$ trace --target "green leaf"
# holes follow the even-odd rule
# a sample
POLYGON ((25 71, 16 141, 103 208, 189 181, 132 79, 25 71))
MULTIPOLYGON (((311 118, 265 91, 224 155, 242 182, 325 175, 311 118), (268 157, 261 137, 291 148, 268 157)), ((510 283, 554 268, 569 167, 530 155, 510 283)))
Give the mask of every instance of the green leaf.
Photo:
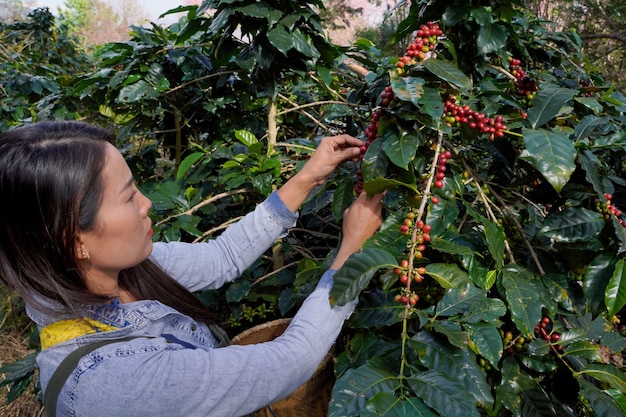
POLYGON ((503 265, 504 261, 505 242, 506 238, 503 227, 496 223, 486 218, 481 218, 481 223, 484 227, 484 232, 488 247, 494 261, 493 269, 501 269, 503 265))
POLYGON ((610 396, 588 381, 582 378, 578 378, 578 381, 581 393, 589 403, 595 414, 595 417, 611 417, 622 416, 626 414, 626 410, 621 408, 610 396))
POLYGON ((266 19, 270 28, 283 17, 283 12, 274 8, 270 8, 268 5, 261 3, 257 3, 235 8, 237 11, 245 16, 253 17, 261 19, 266 19))
POLYGON ((235 137, 242 143, 247 147, 249 148, 253 145, 257 144, 259 142, 255 135, 252 133, 246 130, 235 130, 235 137))
POLYGON ((462 287, 472 282, 466 272, 461 270, 458 266, 454 264, 433 263, 428 265, 427 270, 427 274, 433 278, 444 288, 458 288, 462 287))
POLYGON ((397 377, 386 371, 377 368, 370 364, 366 364, 358 368, 349 370, 335 382, 332 392, 332 399, 329 404, 328 417, 342 417, 359 416, 365 402, 379 392, 393 392, 400 383, 397 377))
POLYGON ((559 212, 550 214, 538 232, 538 236, 542 236, 547 237, 557 242, 566 243, 582 242, 591 240, 596 238, 604 226, 604 220, 601 213, 583 208, 568 207, 559 212))
POLYGON ((443 80, 453 85, 460 90, 463 95, 470 95, 469 91, 472 87, 472 82, 458 67, 455 63, 431 58, 423 61, 422 64, 426 69, 443 80))
POLYGON ((245 298, 249 294, 251 287, 251 283, 248 281, 242 280, 238 280, 231 283, 226 292, 226 300, 229 302, 238 302, 245 298))
MULTIPOLYGON (((432 333, 428 331, 422 331, 408 340, 408 345, 417 353, 422 364, 428 368, 436 370, 440 372, 449 378, 460 381, 464 384, 461 390, 470 393, 467 398, 472 397, 479 403, 486 405, 494 404, 490 386, 487 382, 485 374, 478 366, 476 357, 472 351, 468 349, 462 349, 443 342, 432 333)), ((432 406, 424 397, 420 396, 426 403, 432 406)), ((444 413, 442 414, 448 416, 448 414, 444 413)))
POLYGON ((406 76, 408 77, 399 76, 396 71, 390 71, 390 84, 396 97, 401 100, 410 102, 414 105, 419 108, 420 106, 421 99, 424 93, 424 89, 423 88, 426 81, 422 78, 406 76))
POLYGON ((439 321, 435 320, 430 323, 433 331, 446 337, 451 345, 458 348, 466 349, 470 341, 469 338, 469 333, 461 327, 461 325, 455 322, 447 320, 443 320, 439 321))
POLYGON ((384 191, 398 187, 403 187, 408 189, 416 193, 418 192, 415 185, 401 182, 401 181, 379 177, 364 183, 364 190, 368 195, 372 195, 381 193, 384 191))
POLYGON ((576 140, 579 141, 589 136, 600 127, 601 127, 607 123, 607 120, 593 115, 587 115, 576 125, 574 130, 575 132, 576 140))
POLYGON ((541 87, 533 99, 533 106, 528 110, 527 119, 531 124, 534 129, 544 125, 555 117, 561 115, 563 111, 563 107, 577 94, 577 90, 557 87, 553 85, 547 85, 541 87))
POLYGON ((292 33, 294 48, 301 53, 307 57, 311 58, 315 61, 321 56, 319 51, 312 45, 308 36, 302 31, 297 27, 292 31, 292 33))
POLYGON ((284 26, 279 24, 275 26, 267 32, 267 37, 271 44, 282 53, 285 57, 288 56, 288 51, 294 47, 293 37, 284 26))
POLYGON ((383 140, 375 140, 369 146, 361 161, 361 169, 365 186, 370 181, 380 177, 384 178, 386 175, 389 162, 383 151, 383 140))
POLYGON ((373 291, 364 293, 361 297, 357 308, 348 321, 351 328, 367 328, 387 326, 401 321, 405 310, 405 306, 395 301, 393 293, 389 292, 385 292, 379 289, 374 289, 373 291))
POLYGON ((332 209, 333 217, 337 223, 343 218, 343 214, 346 208, 348 208, 354 200, 354 190, 353 192, 354 183, 347 178, 340 181, 335 190, 333 194, 332 205, 332 209))
POLYGON ((410 133, 403 132, 401 137, 394 135, 385 138, 383 148, 387 156, 392 163, 401 168, 408 169, 410 162, 415 158, 415 154, 419 143, 419 139, 417 135, 410 133))
POLYGON ((424 91, 421 109, 423 113, 424 112, 432 118, 433 122, 433 126, 438 130, 440 129, 443 122, 442 118, 444 110, 444 103, 442 99, 441 93, 438 88, 424 87, 424 91))
POLYGON ((431 226, 431 230, 430 234, 432 238, 436 238, 444 233, 448 228, 451 225, 457 220, 460 212, 456 199, 443 199, 437 204, 430 204, 429 207, 425 222, 431 226))
POLYGON ((418 398, 404 397, 401 400, 391 393, 387 392, 379 392, 367 402, 360 414, 360 417, 440 417, 435 413, 418 398))
POLYGON ((523 129, 523 138, 526 148, 522 153, 520 158, 526 160, 534 166, 554 188, 558 193, 569 180, 576 167, 575 161, 577 154, 572 142, 568 139, 568 135, 563 133, 556 133, 545 130, 537 130, 523 129))
POLYGON ((576 373, 576 376, 581 375, 586 375, 608 384, 613 388, 619 390, 622 394, 626 394, 626 377, 623 371, 612 365, 595 363, 591 363, 584 369, 576 373))
POLYGON ((617 262, 612 276, 606 288, 605 297, 605 304, 608 310, 608 316, 612 317, 626 305, 626 275, 625 260, 622 258, 617 262))
POLYGON ((480 417, 477 406, 477 402, 467 390, 461 381, 449 377, 436 370, 431 370, 408 377, 406 382, 424 402, 430 407, 438 411, 442 416, 451 417, 480 417))
POLYGON ((507 39, 507 34, 504 28, 498 24, 489 23, 480 27, 476 44, 478 46, 477 55, 484 55, 501 50, 505 46, 507 39))
POLYGON ((545 287, 537 280, 531 272, 518 265, 507 265, 502 271, 500 283, 505 292, 506 298, 506 302, 511 313, 511 317, 520 333, 526 337, 532 336, 534 331, 534 326, 542 319, 542 307, 547 308, 549 312, 554 310, 555 304, 549 297, 545 287))
POLYGON ((4 379, 0 383, 0 387, 17 382, 31 375, 38 367, 36 360, 37 352, 28 355, 17 361, 6 364, 0 367, 0 374, 6 374, 4 379))
POLYGON ((586 179, 592 186, 594 190, 598 195, 602 195, 604 192, 604 187, 601 180, 599 176, 600 162, 590 150, 584 150, 579 156, 578 160, 581 166, 585 172, 586 179))
POLYGON ((470 345, 476 353, 483 357, 496 369, 499 367, 498 362, 499 362, 503 352, 503 345, 502 338, 497 328, 491 324, 481 323, 466 325, 472 343, 470 345))
POLYGON ((330 293, 331 298, 339 305, 343 305, 355 299, 366 286, 377 271, 382 268, 392 268, 397 265, 395 257, 386 251, 378 249, 366 248, 350 257, 334 276, 334 283, 330 293))
POLYGON ((176 174, 177 181, 178 180, 182 179, 190 168, 206 154, 203 152, 196 152, 191 154, 184 158, 180 165, 176 174))
POLYGON ((126 86, 121 89, 118 98, 118 102, 129 103, 133 103, 139 101, 143 99, 154 98, 158 97, 159 94, 149 83, 144 80, 140 80, 135 83, 126 86))
MULTIPOLYGON (((434 319, 441 317, 448 317, 458 315, 462 315, 469 311, 472 306, 482 303, 487 301, 486 291, 476 288, 471 283, 467 283, 464 287, 458 288, 453 288, 446 291, 443 297, 436 306, 434 319)), ((427 271, 430 275, 430 265, 427 271)))

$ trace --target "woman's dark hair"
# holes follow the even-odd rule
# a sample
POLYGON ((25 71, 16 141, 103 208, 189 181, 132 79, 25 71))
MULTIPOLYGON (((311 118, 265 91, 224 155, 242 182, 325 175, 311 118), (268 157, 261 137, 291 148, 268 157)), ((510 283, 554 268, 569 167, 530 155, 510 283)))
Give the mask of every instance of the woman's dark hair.
MULTIPOLYGON (((0 135, 0 277, 28 303, 38 310, 54 313, 50 299, 75 314, 80 314, 80 306, 109 303, 109 296, 90 293, 78 267, 74 241, 79 231, 91 231, 95 229, 103 188, 101 173, 105 162, 106 142, 113 143, 115 137, 111 132, 89 124, 72 121, 44 121, 11 130, 0 135)), ((137 298, 157 300, 185 314, 208 324, 212 321, 212 314, 195 296, 148 259, 137 266, 121 271, 119 275, 119 286, 137 298)))

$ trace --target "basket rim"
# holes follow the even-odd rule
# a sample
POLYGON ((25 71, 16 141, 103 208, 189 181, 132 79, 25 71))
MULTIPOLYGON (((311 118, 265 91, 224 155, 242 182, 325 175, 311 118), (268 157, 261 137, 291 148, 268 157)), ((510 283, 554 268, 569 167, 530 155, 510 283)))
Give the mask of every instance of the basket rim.
POLYGON ((268 328, 280 326, 288 326, 292 319, 293 318, 281 318, 272 320, 252 327, 238 334, 231 339, 232 344, 237 344, 240 340, 244 339, 250 335, 266 329, 268 328))

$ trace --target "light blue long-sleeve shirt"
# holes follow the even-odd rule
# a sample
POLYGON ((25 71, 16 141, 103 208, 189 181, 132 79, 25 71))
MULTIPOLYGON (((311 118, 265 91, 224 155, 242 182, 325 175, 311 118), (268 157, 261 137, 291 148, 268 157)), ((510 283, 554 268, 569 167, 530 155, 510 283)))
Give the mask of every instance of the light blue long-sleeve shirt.
MULTIPOLYGON (((66 382, 58 400, 57 415, 86 417, 111 416, 153 417, 192 416, 243 416, 284 397, 311 377, 339 334, 344 322, 354 309, 356 302, 343 306, 330 307, 328 298, 334 271, 325 272, 316 289, 305 301, 283 335, 273 341, 262 344, 216 348, 216 340, 206 326, 157 301, 145 300, 124 304, 88 307, 85 316, 118 328, 117 330, 85 335, 44 349, 37 357, 42 387, 44 391, 53 372, 64 358, 76 348, 97 341, 133 336, 150 336, 104 346, 85 356, 66 382)), ((192 291, 219 287, 236 278, 294 225, 297 215, 290 212, 275 192, 254 210, 216 239, 205 243, 155 243, 151 258, 179 282, 192 291)), ((66 317, 50 316, 28 307, 28 313, 40 328, 66 317)))

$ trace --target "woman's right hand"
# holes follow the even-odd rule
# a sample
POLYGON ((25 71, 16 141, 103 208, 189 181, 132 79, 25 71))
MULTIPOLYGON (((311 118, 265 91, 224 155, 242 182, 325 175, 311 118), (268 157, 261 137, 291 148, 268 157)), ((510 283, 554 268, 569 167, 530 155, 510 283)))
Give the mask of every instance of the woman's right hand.
POLYGON ((351 255, 361 250, 362 245, 379 229, 382 224, 382 202, 384 193, 374 195, 370 197, 365 193, 361 193, 357 199, 344 211, 343 224, 342 228, 343 236, 338 253, 329 269, 339 269, 351 255))

